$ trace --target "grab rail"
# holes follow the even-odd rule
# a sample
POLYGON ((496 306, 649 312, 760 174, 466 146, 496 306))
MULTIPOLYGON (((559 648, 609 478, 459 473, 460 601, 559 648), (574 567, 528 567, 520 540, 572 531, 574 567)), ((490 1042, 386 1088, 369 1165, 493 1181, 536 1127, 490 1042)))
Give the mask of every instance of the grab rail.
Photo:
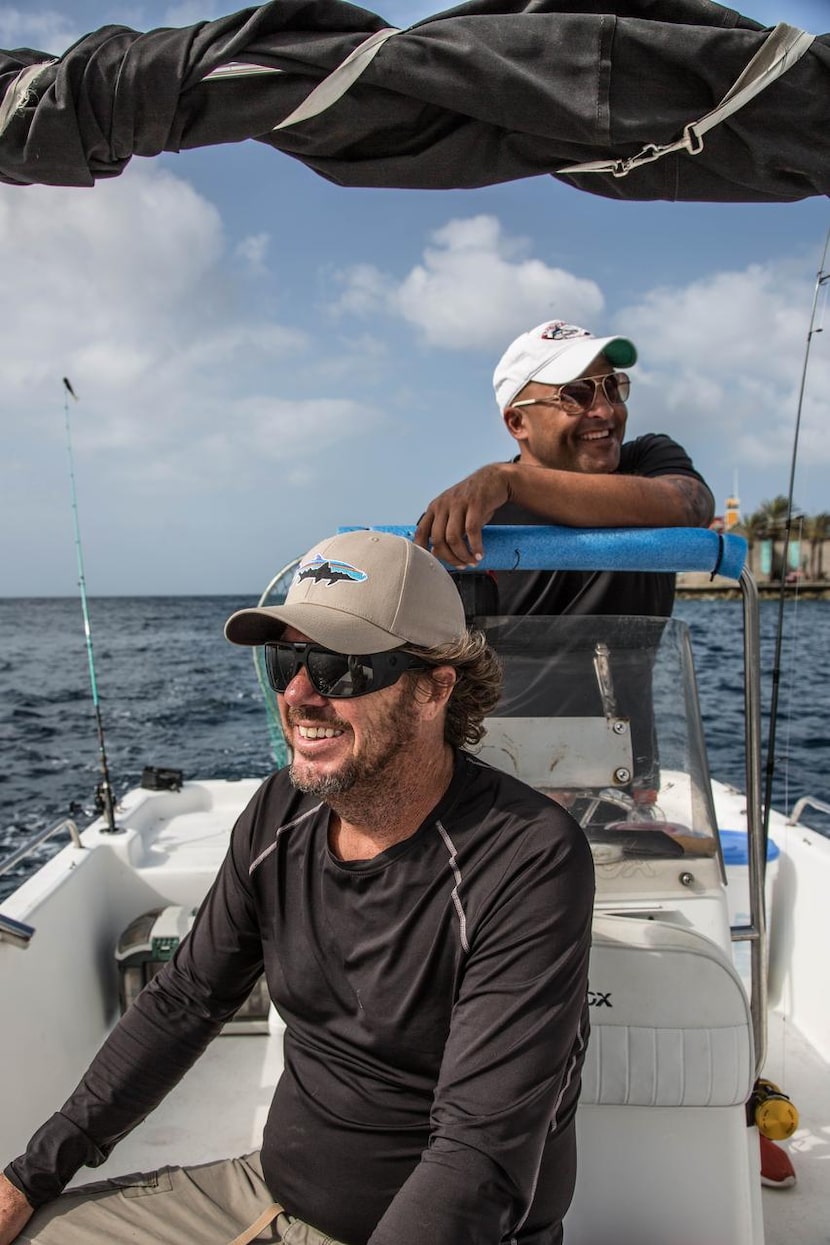
POLYGON ((27 949, 36 929, 31 926, 0 913, 0 942, 6 942, 20 949, 27 949))
MULTIPOLYGON (((543 525, 509 527, 488 525, 482 529, 485 557, 474 568, 479 571, 500 570, 574 570, 670 572, 699 571, 739 580, 745 564, 748 546, 745 538, 732 534, 721 534, 704 528, 612 528, 590 529, 543 525)), ((390 533, 412 539, 415 529, 411 526, 371 526, 371 530, 390 533)), ((340 532, 366 529, 339 527, 340 532)))
POLYGON ((830 804, 824 801, 809 796, 805 796, 800 798, 794 806, 791 812, 786 824, 790 825, 794 825, 798 823, 805 808, 809 807, 819 812, 830 815, 830 804))
POLYGON ((69 832, 73 845, 80 849, 84 849, 76 823, 71 819, 66 818, 60 821, 47 830, 37 833, 29 839, 0 863, 0 878, 8 873, 34 850, 53 836, 65 829, 69 832))
MULTIPOLYGON (((9 873, 23 860, 27 858, 37 847, 65 829, 69 834, 73 844, 78 849, 85 850, 76 823, 71 819, 67 818, 55 823, 52 827, 33 836, 0 863, 0 877, 9 873)), ((36 931, 34 927, 4 914, 0 912, 0 942, 6 942, 25 951, 36 931)))
POLYGON ((750 944, 751 984, 750 1005, 755 1045, 756 1076, 760 1075, 766 1058, 767 1034, 767 997, 768 953, 766 933, 765 880, 767 857, 767 840, 762 809, 761 774, 761 742, 760 631, 757 587, 751 574, 745 567, 740 576, 743 613, 744 661, 746 803, 750 921, 748 925, 731 928, 732 941, 747 940, 750 944))

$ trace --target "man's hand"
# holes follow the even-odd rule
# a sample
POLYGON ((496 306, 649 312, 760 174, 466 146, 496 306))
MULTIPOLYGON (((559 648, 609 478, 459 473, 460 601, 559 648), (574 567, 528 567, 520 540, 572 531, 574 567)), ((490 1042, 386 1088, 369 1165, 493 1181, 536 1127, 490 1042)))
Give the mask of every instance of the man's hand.
POLYGON ((414 538, 415 543, 431 550, 437 558, 457 568, 474 566, 483 556, 481 529, 489 521, 496 509, 510 499, 507 468, 510 464, 490 464, 479 469, 442 493, 429 504, 417 527, 414 538))
POLYGON ((11 1245, 34 1213, 33 1209, 23 1194, 8 1180, 6 1176, 0 1173, 0 1245, 11 1245))

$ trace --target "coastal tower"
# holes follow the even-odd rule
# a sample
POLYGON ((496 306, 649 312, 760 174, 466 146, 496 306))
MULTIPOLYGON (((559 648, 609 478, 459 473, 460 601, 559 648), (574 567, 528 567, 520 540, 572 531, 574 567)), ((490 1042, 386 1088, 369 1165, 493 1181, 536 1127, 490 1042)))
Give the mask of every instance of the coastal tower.
POLYGON ((732 494, 726 498, 724 514, 724 530, 728 532, 741 522, 740 501, 738 493, 737 471, 734 478, 732 494))

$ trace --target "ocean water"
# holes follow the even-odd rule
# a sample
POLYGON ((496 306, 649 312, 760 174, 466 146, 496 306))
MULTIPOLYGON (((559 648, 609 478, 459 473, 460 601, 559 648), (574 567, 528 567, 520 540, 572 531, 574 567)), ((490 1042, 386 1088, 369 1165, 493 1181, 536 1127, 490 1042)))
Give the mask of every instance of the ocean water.
MULTIPOLYGON (((146 764, 182 769, 186 778, 265 776, 273 767, 264 707, 249 651, 229 645, 221 634, 225 619, 236 609, 252 603, 248 598, 218 597, 96 598, 89 602, 96 670, 111 780, 117 796, 138 783, 146 764)), ((100 763, 80 603, 76 598, 0 599, 0 860, 33 833, 72 813, 81 826, 92 817, 100 763)), ((773 805, 787 811, 803 793, 830 801, 830 601, 787 602, 785 621, 773 805)), ((679 600, 674 613, 690 626, 711 769, 713 776, 743 787, 741 602, 679 600)), ((768 705, 777 619, 777 603, 761 602, 762 684, 768 705)), ((0 881, 0 899, 66 840, 61 838, 41 847, 34 856, 0 881)), ((830 834, 830 819, 807 813, 805 821, 830 834)))

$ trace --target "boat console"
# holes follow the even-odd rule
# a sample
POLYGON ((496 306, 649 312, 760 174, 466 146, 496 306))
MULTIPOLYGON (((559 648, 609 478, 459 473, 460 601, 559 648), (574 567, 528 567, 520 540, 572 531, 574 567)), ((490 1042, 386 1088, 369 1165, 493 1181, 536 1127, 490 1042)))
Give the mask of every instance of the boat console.
MULTIPOLYGON (((577 1120, 580 1156, 576 1193, 566 1224, 568 1245, 592 1245, 609 1240, 613 1225, 625 1225, 624 1240, 652 1245, 708 1240, 751 1245, 763 1238, 756 1133, 747 1128, 745 1104, 751 1093, 765 1038, 732 960, 729 913, 688 628, 676 619, 598 617, 510 618, 477 617, 504 664, 504 691, 480 749, 482 759, 515 775, 567 807, 588 836, 594 857, 597 885, 589 999, 592 1024, 577 1120), (644 1198, 643 1172, 659 1195, 644 1198), (695 1224, 686 1238, 683 1224, 695 1224)), ((590 532, 538 527, 485 530, 486 558, 478 569, 710 570, 741 577, 746 543, 707 532, 590 532)), ((753 915, 763 930, 762 899, 755 895, 753 915)), ((756 947, 756 971, 762 971, 762 948, 756 947)))

